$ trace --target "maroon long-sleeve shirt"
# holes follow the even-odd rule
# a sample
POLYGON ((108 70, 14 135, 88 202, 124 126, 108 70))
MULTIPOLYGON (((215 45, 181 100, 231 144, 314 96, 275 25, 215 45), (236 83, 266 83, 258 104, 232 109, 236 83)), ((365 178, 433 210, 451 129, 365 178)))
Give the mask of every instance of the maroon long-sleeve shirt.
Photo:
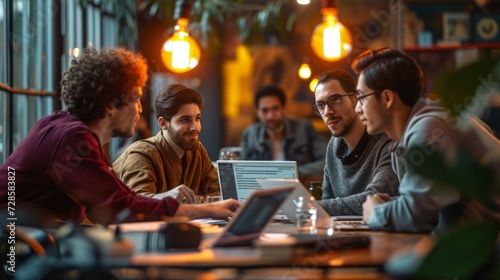
POLYGON ((15 198, 15 207, 18 211, 25 205, 29 204, 46 210, 57 219, 74 222, 80 222, 87 216, 94 222, 105 224, 113 221, 118 213, 126 208, 130 209, 132 214, 143 214, 147 216, 171 216, 175 214, 179 205, 175 199, 169 198, 161 200, 136 195, 114 175, 107 157, 102 149, 97 135, 92 132, 89 127, 74 116, 65 111, 57 111, 51 115, 44 117, 38 121, 26 137, 0 168, 0 207, 1 211, 6 211, 9 202, 15 198))

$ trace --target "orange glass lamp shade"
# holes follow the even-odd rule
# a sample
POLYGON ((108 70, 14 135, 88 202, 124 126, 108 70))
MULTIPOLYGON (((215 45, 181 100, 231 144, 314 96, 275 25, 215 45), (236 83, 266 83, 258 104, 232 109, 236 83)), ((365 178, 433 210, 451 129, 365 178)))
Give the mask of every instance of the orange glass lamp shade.
POLYGON ((316 27, 311 38, 311 46, 315 54, 325 61, 336 61, 344 58, 352 51, 352 36, 347 28, 338 21, 337 16, 338 10, 332 7, 322 8, 321 12, 323 16, 323 22, 316 27))
POLYGON ((305 80, 310 78, 312 73, 311 70, 311 69, 308 63, 302 63, 299 68, 298 73, 298 74, 300 78, 305 80))
POLYGON ((166 40, 161 49, 161 58, 164 65, 171 71, 175 73, 184 73, 193 69, 198 65, 200 58, 200 48, 198 44, 189 34, 187 30, 188 20, 189 19, 183 18, 178 19, 174 34, 166 40))

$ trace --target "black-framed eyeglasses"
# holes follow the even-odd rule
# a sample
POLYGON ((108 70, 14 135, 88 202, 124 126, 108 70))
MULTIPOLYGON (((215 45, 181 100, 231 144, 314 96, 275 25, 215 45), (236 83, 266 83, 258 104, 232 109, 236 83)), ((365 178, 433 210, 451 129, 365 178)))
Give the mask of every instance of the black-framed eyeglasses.
POLYGON ((383 91, 377 91, 375 92, 368 93, 363 95, 359 92, 355 93, 357 94, 357 100, 360 104, 361 105, 365 104, 364 103, 363 99, 369 96, 381 93, 383 91))
POLYGON ((335 94, 331 96, 328 98, 326 103, 324 102, 318 102, 313 105, 312 106, 313 110, 317 115, 321 115, 325 114, 326 110, 325 109, 327 104, 331 109, 335 109, 342 104, 342 97, 346 96, 350 96, 356 94, 356 92, 348 92, 350 93, 340 94, 335 94))

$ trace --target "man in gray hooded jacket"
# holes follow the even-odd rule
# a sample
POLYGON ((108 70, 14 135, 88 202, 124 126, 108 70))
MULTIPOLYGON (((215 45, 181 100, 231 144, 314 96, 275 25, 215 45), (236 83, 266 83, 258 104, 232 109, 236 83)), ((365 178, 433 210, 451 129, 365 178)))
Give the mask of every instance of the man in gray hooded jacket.
MULTIPOLYGON (((391 150, 393 167, 400 181, 399 196, 393 199, 386 194, 368 195, 363 207, 363 220, 373 229, 389 231, 412 232, 442 232, 457 223, 470 220, 494 219, 500 221, 500 196, 492 197, 490 205, 484 205, 473 199, 469 199, 457 190, 440 188, 432 181, 426 179, 415 171, 415 167, 422 162, 423 157, 437 152, 449 160, 453 160, 460 149, 465 149, 477 160, 484 160, 490 152, 500 149, 500 143, 477 118, 473 117, 467 129, 460 130, 444 109, 421 97, 423 89, 423 73, 414 59, 400 52, 390 49, 383 49, 376 51, 369 50, 357 57, 353 63, 353 68, 359 75, 357 86, 358 101, 356 111, 367 128, 368 133, 373 134, 384 132, 396 142, 391 150), (412 148, 417 148, 409 154, 412 148)), ((496 169, 494 174, 500 174, 500 162, 489 164, 496 169)))

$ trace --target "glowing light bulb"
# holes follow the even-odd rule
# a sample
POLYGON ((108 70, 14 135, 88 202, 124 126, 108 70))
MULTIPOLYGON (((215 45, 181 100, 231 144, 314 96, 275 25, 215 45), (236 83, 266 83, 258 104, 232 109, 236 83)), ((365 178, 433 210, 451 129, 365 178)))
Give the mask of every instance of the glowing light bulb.
POLYGON ((323 22, 316 27, 311 38, 311 46, 316 55, 317 55, 322 59, 328 61, 336 61, 344 58, 352 51, 352 36, 347 28, 338 21, 337 16, 338 11, 336 8, 329 7, 321 9, 321 13, 323 14, 323 22))
POLYGON ((311 69, 308 63, 302 63, 299 68, 299 69, 298 73, 299 77, 305 80, 309 78, 310 78, 311 74, 312 74, 311 69))
POLYGON ((315 90, 315 89, 318 83, 318 77, 314 77, 311 81, 309 85, 309 88, 314 94, 315 90))
POLYGON ((200 58, 200 48, 198 44, 189 34, 187 30, 188 19, 184 18, 179 18, 173 35, 167 39, 163 45, 161 52, 161 58, 164 65, 171 71, 177 73, 184 73, 190 71, 198 65, 200 58))
POLYGON ((310 0, 297 0, 297 3, 301 5, 306 5, 310 4, 310 0))

